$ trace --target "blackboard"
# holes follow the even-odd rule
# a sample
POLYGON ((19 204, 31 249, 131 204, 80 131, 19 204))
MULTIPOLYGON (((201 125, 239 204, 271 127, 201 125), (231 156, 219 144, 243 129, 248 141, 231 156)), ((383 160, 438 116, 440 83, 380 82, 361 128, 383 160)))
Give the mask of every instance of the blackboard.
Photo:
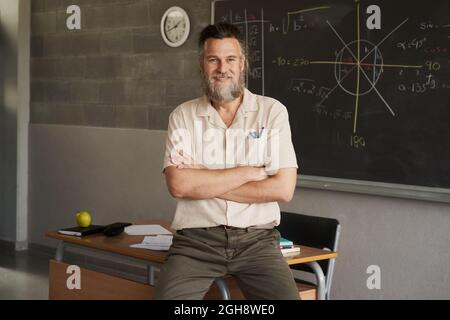
POLYGON ((213 2, 213 22, 225 21, 237 25, 243 33, 247 44, 250 67, 247 76, 247 85, 252 92, 276 98, 288 108, 293 139, 299 164, 299 173, 313 176, 449 189, 450 182, 450 0, 419 1, 403 0, 370 0, 297 1, 283 0, 272 1, 224 0, 213 2))

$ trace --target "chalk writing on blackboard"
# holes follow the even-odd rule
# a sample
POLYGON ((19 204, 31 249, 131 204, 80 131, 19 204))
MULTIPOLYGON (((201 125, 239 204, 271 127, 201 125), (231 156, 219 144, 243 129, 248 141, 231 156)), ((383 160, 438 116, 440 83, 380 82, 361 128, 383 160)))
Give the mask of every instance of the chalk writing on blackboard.
MULTIPOLYGON (((402 21, 377 43, 366 40, 361 37, 360 1, 356 1, 356 17, 355 24, 357 39, 346 42, 330 21, 326 20, 326 23, 339 40, 342 47, 335 51, 335 60, 326 61, 320 60, 311 60, 304 57, 290 57, 280 56, 272 58, 271 63, 279 67, 290 67, 297 68, 322 64, 334 65, 335 86, 329 89, 317 104, 315 110, 319 110, 323 104, 337 88, 355 97, 353 116, 353 135, 357 132, 358 111, 360 107, 360 97, 370 93, 377 95, 392 116, 396 115, 394 108, 377 88, 377 83, 381 78, 385 68, 398 68, 401 76, 405 69, 421 69, 427 67, 429 72, 424 82, 402 83, 398 84, 398 90, 402 92, 422 93, 428 90, 434 90, 439 87, 445 89, 448 85, 444 83, 438 85, 431 72, 439 72, 439 66, 437 61, 430 68, 430 61, 417 61, 417 64, 395 64, 384 61, 381 47, 384 42, 408 22, 408 18, 402 21)), ((264 95, 264 24, 268 24, 269 32, 278 32, 286 35, 290 32, 306 31, 317 26, 319 17, 315 16, 311 19, 306 19, 305 15, 333 8, 329 6, 320 6, 287 12, 278 24, 270 20, 264 19, 264 11, 261 7, 260 15, 249 14, 244 7, 244 15, 231 11, 219 19, 223 21, 228 21, 237 25, 241 25, 241 30, 246 36, 247 43, 250 53, 250 67, 247 74, 247 83, 249 78, 261 81, 262 93, 264 95)), ((448 48, 439 46, 435 47, 426 46, 427 37, 417 37, 398 42, 396 46, 402 50, 417 50, 424 48, 424 53, 447 53, 448 48)), ((419 23, 418 29, 425 30, 442 28, 450 25, 439 25, 428 21, 419 23)), ((298 86, 291 86, 289 90, 299 93, 306 93, 304 89, 300 90, 298 86)), ((417 76, 424 75, 420 72, 416 71, 417 76)))
POLYGON ((308 175, 450 188, 450 130, 448 125, 450 93, 450 17, 450 3, 446 0, 436 0, 432 2, 399 0, 394 2, 386 0, 304 0, 300 2, 285 0, 231 0, 215 2, 214 15, 216 20, 234 23, 244 33, 248 51, 249 64, 246 86, 253 92, 278 99, 288 108, 295 148, 303 174, 308 175))

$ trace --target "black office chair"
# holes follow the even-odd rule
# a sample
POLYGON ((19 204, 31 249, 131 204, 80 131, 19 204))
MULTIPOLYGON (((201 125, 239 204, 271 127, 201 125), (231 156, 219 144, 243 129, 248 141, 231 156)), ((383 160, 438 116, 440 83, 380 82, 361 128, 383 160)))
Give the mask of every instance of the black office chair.
MULTIPOLYGON (((340 233, 340 225, 338 220, 329 218, 299 214, 295 213, 281 212, 281 224, 276 228, 280 231, 281 236, 292 241, 296 244, 337 252, 338 246, 338 241, 340 233)), ((335 262, 335 259, 323 260, 317 262, 322 270, 325 278, 325 289, 324 298, 329 301, 331 285, 335 262)), ((311 267, 317 267, 317 264, 300 264, 291 266, 292 270, 299 270, 311 273, 311 267)), ((298 276, 294 275, 296 281, 300 282, 313 283, 298 276)))

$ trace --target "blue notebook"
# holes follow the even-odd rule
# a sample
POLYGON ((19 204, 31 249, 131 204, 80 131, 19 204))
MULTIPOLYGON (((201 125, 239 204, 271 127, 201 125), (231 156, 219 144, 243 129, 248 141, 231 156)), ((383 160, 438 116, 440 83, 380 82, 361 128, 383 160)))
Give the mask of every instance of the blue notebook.
POLYGON ((282 237, 281 236, 279 243, 280 247, 284 248, 291 247, 293 246, 293 242, 289 240, 282 237))

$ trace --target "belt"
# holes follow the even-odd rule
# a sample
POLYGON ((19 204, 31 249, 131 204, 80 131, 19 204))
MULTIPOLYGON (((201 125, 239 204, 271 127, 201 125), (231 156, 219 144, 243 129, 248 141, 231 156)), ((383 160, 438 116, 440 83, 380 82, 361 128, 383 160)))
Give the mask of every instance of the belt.
POLYGON ((244 228, 231 226, 225 225, 221 225, 218 227, 224 228, 226 230, 246 230, 249 228, 244 228))
POLYGON ((248 231, 249 228, 244 228, 231 226, 225 225, 218 225, 220 226, 210 227, 206 229, 212 229, 216 228, 216 229, 233 230, 241 230, 248 231))

